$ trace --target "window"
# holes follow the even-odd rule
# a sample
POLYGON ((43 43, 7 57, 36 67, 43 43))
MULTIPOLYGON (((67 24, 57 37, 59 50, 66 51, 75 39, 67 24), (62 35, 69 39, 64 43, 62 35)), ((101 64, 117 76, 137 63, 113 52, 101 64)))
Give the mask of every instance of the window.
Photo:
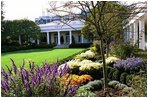
POLYGON ((82 36, 78 35, 78 42, 81 42, 81 37, 82 36))

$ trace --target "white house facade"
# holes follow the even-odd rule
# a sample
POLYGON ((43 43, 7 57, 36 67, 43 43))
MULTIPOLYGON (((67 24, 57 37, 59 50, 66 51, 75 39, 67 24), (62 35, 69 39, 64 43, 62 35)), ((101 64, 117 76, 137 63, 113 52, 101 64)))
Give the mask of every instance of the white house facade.
POLYGON ((132 46, 133 45, 137 44, 140 49, 147 50, 147 13, 140 13, 138 14, 134 17, 131 19, 130 20, 128 24, 124 27, 124 38, 126 42, 130 42, 132 46))
MULTIPOLYGON (((49 44, 54 43, 58 45, 56 46, 65 45, 69 45, 73 43, 77 44, 84 43, 89 43, 93 42, 87 39, 85 39, 83 34, 81 34, 81 29, 84 25, 84 21, 81 21, 77 19, 72 19, 69 21, 65 23, 63 23, 64 21, 62 22, 59 17, 55 18, 56 17, 52 18, 48 18, 50 17, 46 18, 47 20, 44 19, 44 21, 40 21, 41 23, 40 25, 39 23, 39 26, 41 30, 41 37, 39 41, 38 40, 38 44, 43 42, 47 44, 49 44), (44 22, 45 22, 47 23, 42 23, 44 22)), ((37 23, 37 18, 36 21, 37 23)))

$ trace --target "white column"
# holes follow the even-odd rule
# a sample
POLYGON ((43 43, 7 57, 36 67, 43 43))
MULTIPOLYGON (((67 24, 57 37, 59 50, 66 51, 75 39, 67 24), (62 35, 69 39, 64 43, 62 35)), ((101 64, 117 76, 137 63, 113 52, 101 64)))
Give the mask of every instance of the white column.
POLYGON ((49 44, 49 32, 47 32, 47 44, 49 44))
POLYGON ((143 22, 140 18, 139 23, 139 48, 142 49, 143 49, 143 44, 142 46, 143 42, 143 36, 144 38, 143 34, 143 30, 144 24, 143 26, 143 22))
POLYGON ((39 46, 39 39, 37 39, 37 43, 39 46))
POLYGON ((133 41, 132 36, 132 23, 129 28, 130 28, 130 43, 132 46, 133 41))
POLYGON ((137 40, 137 34, 138 36, 137 32, 138 34, 137 29, 138 31, 137 27, 137 23, 136 20, 133 24, 134 32, 134 44, 136 44, 137 40))
POLYGON ((84 43, 84 37, 82 33, 81 36, 81 43, 84 43))
POLYGON ((60 42, 60 31, 58 31, 58 45, 62 44, 60 42))
POLYGON ((21 35, 19 35, 19 43, 21 46, 21 35))
POLYGON ((69 33, 70 45, 72 42, 72 34, 70 30, 69 33))

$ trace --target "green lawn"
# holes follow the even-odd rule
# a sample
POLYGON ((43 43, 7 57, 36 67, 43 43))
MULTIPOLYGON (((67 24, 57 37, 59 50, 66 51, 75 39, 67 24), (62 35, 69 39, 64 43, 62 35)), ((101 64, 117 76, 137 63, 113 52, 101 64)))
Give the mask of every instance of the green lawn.
MULTIPOLYGON (((57 62, 55 61, 63 59, 71 55, 79 52, 85 49, 83 48, 75 48, 73 49, 35 49, 25 50, 12 52, 2 53, 1 59, 2 63, 2 66, 5 70, 6 66, 4 65, 6 65, 10 66, 11 64, 10 58, 12 58, 15 62, 17 66, 19 66, 23 63, 22 62, 24 58, 26 62, 30 60, 36 62, 34 63, 40 66, 41 66, 42 62, 46 61, 46 62, 50 63, 57 62)), ((24 66, 27 68, 30 66, 27 64, 24 66)))

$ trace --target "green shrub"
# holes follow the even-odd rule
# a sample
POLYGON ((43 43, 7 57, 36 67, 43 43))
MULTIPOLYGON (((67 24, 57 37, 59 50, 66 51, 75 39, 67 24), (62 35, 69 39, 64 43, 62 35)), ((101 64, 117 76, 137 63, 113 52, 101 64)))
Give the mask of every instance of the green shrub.
POLYGON ((131 43, 125 43, 121 42, 123 43, 111 43, 111 49, 110 53, 113 55, 115 55, 120 58, 125 59, 127 57, 131 57, 129 56, 133 55, 134 47, 129 44, 131 43))
POLYGON ((92 43, 85 43, 75 44, 73 43, 69 45, 69 48, 86 48, 90 47, 92 43))
POLYGON ((127 75, 126 80, 126 84, 129 85, 131 84, 132 79, 133 75, 127 75))
POLYGON ((113 74, 116 70, 114 68, 110 68, 110 71, 108 71, 108 79, 112 79, 111 80, 113 79, 113 74))
POLYGON ((109 87, 115 88, 116 85, 119 84, 119 81, 112 80, 114 81, 110 81, 108 84, 109 87))
POLYGON ((129 86, 126 86, 128 85, 123 84, 118 81, 112 80, 114 81, 110 81, 108 84, 108 86, 116 89, 123 89, 129 86))
POLYGON ((120 78, 120 82, 124 84, 126 84, 126 76, 129 75, 125 72, 121 74, 120 78))
POLYGON ((90 82, 83 86, 82 87, 90 88, 88 89, 92 91, 101 89, 103 84, 101 80, 93 80, 95 81, 90 81, 90 82))
POLYGON ((8 46, 2 46, 1 50, 2 48, 2 52, 8 52, 21 50, 34 49, 41 49, 48 48, 52 48, 56 45, 53 44, 49 44, 51 45, 29 45, 15 46, 12 45, 8 46))
POLYGON ((119 70, 115 70, 117 71, 114 71, 112 79, 115 80, 119 81, 120 80, 120 76, 121 74, 119 70))
POLYGON ((118 83, 115 87, 115 89, 125 89, 123 88, 127 87, 127 85, 119 83, 119 85, 118 83))
POLYGON ((80 87, 77 91, 77 94, 76 92, 75 97, 95 97, 97 95, 95 93, 91 92, 88 88, 84 87, 80 87))
POLYGON ((94 97, 97 95, 91 91, 93 91, 98 90, 102 88, 102 81, 100 80, 93 80, 95 81, 90 81, 90 82, 80 87, 79 88, 77 91, 76 95, 74 96, 77 97, 94 97))

